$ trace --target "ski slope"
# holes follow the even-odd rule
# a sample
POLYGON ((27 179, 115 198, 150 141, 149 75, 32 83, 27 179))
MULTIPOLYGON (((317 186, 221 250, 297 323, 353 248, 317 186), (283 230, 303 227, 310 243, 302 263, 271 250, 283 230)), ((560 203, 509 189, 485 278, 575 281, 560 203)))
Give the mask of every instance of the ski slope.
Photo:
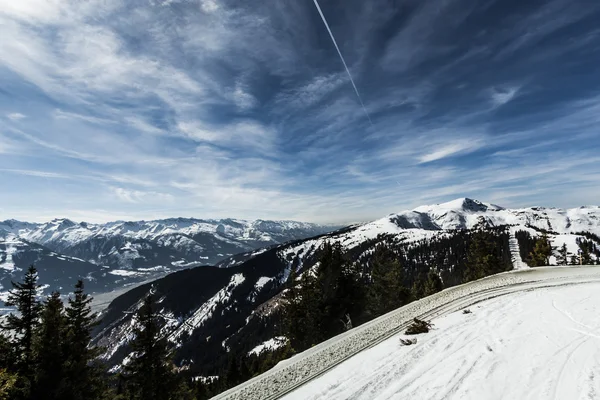
POLYGON ((395 335, 374 347, 355 356, 284 397, 284 400, 350 399, 378 400, 401 399, 406 400, 467 399, 600 399, 600 282, 537 289, 533 291, 518 292, 483 302, 471 307, 471 315, 458 311, 434 320, 434 330, 427 334, 418 335, 417 345, 402 346, 398 338, 409 338, 404 335, 395 335))
MULTIPOLYGON (((398 340, 397 334, 403 331, 414 317, 430 319, 437 323, 447 315, 451 324, 455 312, 499 296, 498 302, 511 301, 509 295, 522 292, 541 293, 538 289, 577 285, 573 288, 591 287, 597 290, 600 284, 600 267, 579 267, 547 267, 503 273, 451 288, 398 309, 322 343, 279 364, 269 371, 219 395, 215 399, 263 400, 280 398, 287 394, 289 399, 333 397, 337 386, 342 390, 343 383, 337 385, 335 376, 339 377, 340 369, 347 370, 347 363, 355 363, 361 357, 370 357, 370 352, 398 340), (325 393, 314 391, 326 389, 325 393)), ((387 397, 385 384, 378 384, 375 376, 372 385, 376 388, 367 388, 362 397, 345 397, 341 392, 337 398, 377 398, 380 389, 382 398, 405 398, 399 395, 387 397)), ((593 335, 594 322, 580 320, 581 316, 573 314, 571 323, 577 325, 577 329, 593 335), (579 322, 589 326, 579 326, 579 322)), ((492 318, 483 318, 490 332, 496 318, 500 323, 509 318, 500 316, 492 318)), ((413 349, 427 349, 427 339, 422 339, 413 349)), ((512 373, 524 376, 536 371, 516 369, 512 373)), ((437 341, 447 351, 452 348, 453 342, 437 341)), ((465 366, 459 364, 446 369, 453 374, 465 366)), ((464 381, 457 375, 455 382, 458 391, 464 381)), ((521 335, 523 341, 527 340, 531 332, 521 335)), ((558 326, 553 319, 546 326, 558 326)), ((587 301, 584 296, 577 299, 583 304, 587 301)), ((501 346, 494 341, 492 350, 501 346)), ((555 303, 563 311, 564 304, 555 303)), ((366 379, 371 380, 368 375, 359 375, 366 379)), ((359 377, 354 375, 354 381, 359 382, 359 377)), ((586 335, 574 331, 573 335, 586 335)), ((537 313, 531 312, 532 317, 537 317, 537 313)), ((560 354, 560 349, 556 348, 554 352, 560 354)), ((390 379, 390 384, 394 384, 394 379, 390 379)), ((562 344, 558 338, 555 343, 562 344)), ((586 289, 589 295, 592 289, 586 289)), ((536 354, 529 354, 535 359, 536 354)), ((566 373, 571 370, 565 367, 566 373)), ((561 351, 571 351, 567 348, 561 351)))

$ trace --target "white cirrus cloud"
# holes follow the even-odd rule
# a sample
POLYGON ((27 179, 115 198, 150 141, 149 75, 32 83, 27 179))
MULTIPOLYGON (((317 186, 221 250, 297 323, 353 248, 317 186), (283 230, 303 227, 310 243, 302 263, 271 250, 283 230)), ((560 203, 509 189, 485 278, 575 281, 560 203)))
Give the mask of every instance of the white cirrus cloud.
POLYGON ((23 114, 16 112, 13 113, 10 113, 6 115, 7 118, 13 121, 18 121, 27 117, 23 114))
POLYGON ((513 86, 511 87, 495 87, 491 89, 490 98, 491 101, 494 106, 497 107, 501 106, 509 102, 515 98, 518 94, 521 88, 517 86, 513 86))

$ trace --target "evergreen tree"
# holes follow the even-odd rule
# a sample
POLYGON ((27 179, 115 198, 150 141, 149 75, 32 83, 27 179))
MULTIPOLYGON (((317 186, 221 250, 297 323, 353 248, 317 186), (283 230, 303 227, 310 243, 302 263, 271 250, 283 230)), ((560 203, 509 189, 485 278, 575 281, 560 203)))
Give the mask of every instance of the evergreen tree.
POLYGON ((563 243, 563 244, 559 250, 559 254, 558 261, 557 259, 559 265, 567 265, 568 263, 568 252, 566 243, 563 243))
POLYGON ((326 339, 342 332, 350 325, 353 318, 357 320, 362 312, 364 293, 364 286, 359 283, 359 273, 355 264, 349 262, 339 243, 332 245, 326 243, 323 248, 319 260, 319 266, 317 270, 317 294, 319 298, 319 328, 326 339))
POLYGON ((302 274, 299 284, 291 288, 287 294, 286 298, 288 303, 284 311, 284 320, 286 328, 287 336, 291 342, 294 349, 301 351, 312 346, 320 341, 322 337, 320 323, 321 319, 319 313, 320 303, 319 296, 319 292, 317 288, 317 280, 309 270, 305 270, 302 274))
POLYGON ((4 336, 0 334, 0 400, 7 400, 15 398, 14 387, 17 381, 17 376, 14 371, 15 365, 15 355, 10 341, 4 336))
POLYGON ((63 311, 63 303, 58 292, 54 292, 46 299, 41 315, 41 322, 37 332, 37 339, 35 344, 36 352, 36 377, 32 392, 35 399, 54 400, 59 400, 63 398, 61 391, 64 385, 64 374, 65 356, 64 352, 65 318, 63 311))
POLYGON ((225 384, 229 387, 234 387, 242 381, 242 375, 237 360, 230 354, 228 364, 225 375, 225 384))
POLYGON ((413 283, 411 290, 411 295, 414 300, 417 300, 422 298, 425 297, 425 282, 424 280, 420 275, 413 283))
POLYGON ((504 259, 505 255, 504 247, 498 241, 496 235, 486 227, 480 225, 475 228, 469 248, 466 267, 464 274, 464 282, 480 279, 486 276, 504 271, 508 269, 506 260, 504 259))
POLYGON ((104 386, 101 379, 101 369, 95 362, 95 358, 100 354, 99 349, 89 346, 91 339, 91 331, 97 323, 91 309, 92 298, 84 291, 84 284, 82 280, 77 281, 72 298, 70 295, 66 309, 65 358, 65 389, 62 398, 66 400, 91 400, 100 398, 104 390, 104 386))
POLYGON ((10 372, 4 368, 0 368, 0 400, 10 400, 14 399, 14 388, 18 378, 16 374, 10 372))
POLYGON ((530 253, 529 258, 531 266, 545 266, 549 264, 549 257, 551 256, 552 250, 550 243, 546 234, 544 233, 541 238, 537 238, 535 244, 534 250, 530 253))
POLYGON ((0 368, 10 370, 14 370, 16 363, 16 355, 13 347, 10 341, 7 337, 0 333, 0 368))
POLYGON ((165 400, 174 399, 174 375, 167 346, 166 338, 161 336, 158 317, 154 309, 152 295, 147 295, 137 314, 137 323, 134 329, 134 338, 130 344, 133 351, 133 359, 125 368, 129 383, 129 389, 133 399, 146 400, 165 400))
POLYGON ((428 274, 427 279, 424 290, 424 295, 427 296, 434 294, 441 291, 444 287, 439 275, 432 270, 430 270, 428 274))
POLYGON ((379 316, 408 303, 411 297, 411 293, 409 289, 404 286, 404 279, 401 265, 398 256, 388 247, 384 245, 378 245, 373 253, 371 273, 371 284, 369 287, 367 311, 372 318, 379 316))
POLYGON ((37 283, 38 279, 37 270, 32 264, 28 270, 22 283, 11 282, 13 287, 9 294, 6 305, 16 307, 18 314, 9 313, 6 324, 2 328, 12 331, 15 335, 12 344, 16 354, 16 365, 19 379, 14 385, 20 394, 15 394, 15 398, 20 398, 27 397, 30 390, 34 375, 34 364, 33 341, 35 329, 38 325, 41 308, 41 304, 38 300, 37 291, 40 286, 37 283))

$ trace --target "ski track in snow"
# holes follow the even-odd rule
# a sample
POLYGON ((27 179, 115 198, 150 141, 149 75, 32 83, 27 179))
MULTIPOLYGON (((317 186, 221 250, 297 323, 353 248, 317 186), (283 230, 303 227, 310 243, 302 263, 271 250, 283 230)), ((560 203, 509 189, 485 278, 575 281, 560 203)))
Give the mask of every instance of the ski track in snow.
POLYGON ((406 335, 395 335, 374 347, 350 359, 283 398, 289 400, 329 399, 376 400, 401 399, 413 400, 457 399, 595 399, 600 390, 600 383, 592 379, 600 373, 600 336, 596 333, 600 327, 600 282, 578 286, 562 286, 515 293, 483 302, 472 308, 472 314, 456 312, 432 321, 436 327, 429 334, 419 335, 417 345, 401 346, 398 340, 406 335))
POLYGON ((322 399, 419 399, 556 399, 599 398, 600 351, 600 267, 551 268, 544 267, 500 274, 448 289, 403 307, 333 338, 280 363, 269 371, 219 395, 213 399, 264 400, 282 398, 287 400, 322 399), (419 335, 417 345, 401 347, 398 338, 414 317, 433 320, 436 329, 426 335, 419 335), (473 314, 456 312, 470 306, 473 314))

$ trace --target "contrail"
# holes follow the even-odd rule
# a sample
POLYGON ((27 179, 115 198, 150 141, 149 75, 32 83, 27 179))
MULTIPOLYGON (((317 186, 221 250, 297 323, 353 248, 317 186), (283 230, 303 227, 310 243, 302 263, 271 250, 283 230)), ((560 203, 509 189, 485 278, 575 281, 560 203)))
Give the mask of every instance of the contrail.
POLYGON ((369 115, 360 96, 359 92, 352 77, 348 67, 339 48, 332 32, 321 9, 317 0, 313 0, 314 3, 328 32, 338 53, 341 60, 346 70, 352 85, 362 107, 371 125, 373 124, 369 115))

